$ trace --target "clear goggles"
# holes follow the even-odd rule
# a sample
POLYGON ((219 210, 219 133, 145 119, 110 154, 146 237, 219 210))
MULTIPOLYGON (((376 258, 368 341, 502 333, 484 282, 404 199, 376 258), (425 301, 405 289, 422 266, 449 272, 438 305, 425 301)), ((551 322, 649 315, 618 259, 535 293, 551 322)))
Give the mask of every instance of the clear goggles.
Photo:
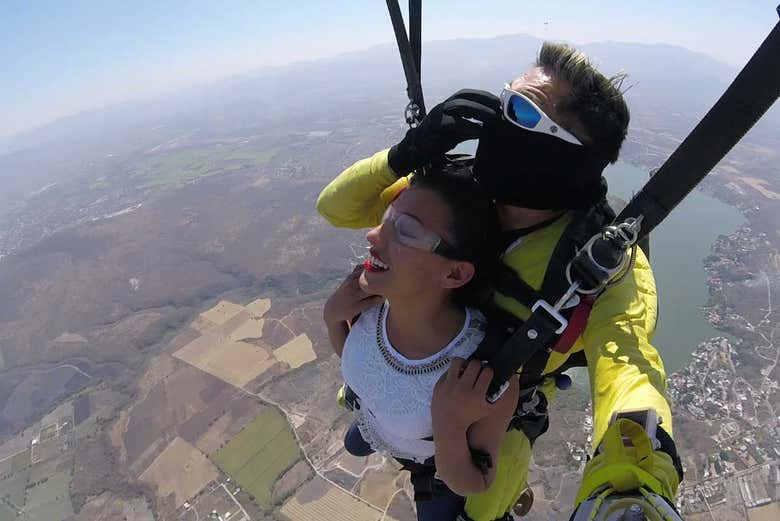
POLYGON ((532 101, 524 95, 511 89, 509 84, 505 84, 501 94, 501 105, 504 118, 509 122, 524 129, 553 136, 573 144, 582 146, 581 142, 573 135, 551 119, 532 101))
POLYGON ((394 238, 401 244, 408 247, 429 252, 449 258, 454 259, 458 258, 456 249, 437 234, 429 230, 416 218, 408 214, 399 212, 390 204, 384 214, 382 220, 383 224, 393 223, 394 238))

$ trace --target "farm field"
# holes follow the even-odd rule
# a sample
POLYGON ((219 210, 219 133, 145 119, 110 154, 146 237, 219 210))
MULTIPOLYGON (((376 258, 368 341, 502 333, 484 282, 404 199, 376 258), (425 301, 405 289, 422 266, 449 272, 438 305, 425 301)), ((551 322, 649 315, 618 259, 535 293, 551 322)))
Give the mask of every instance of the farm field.
POLYGON ((277 363, 276 359, 270 356, 269 349, 245 342, 231 341, 227 338, 211 333, 205 333, 177 351, 173 356, 190 364, 236 387, 242 387, 277 363))
POLYGON ((748 509, 749 521, 776 521, 780 515, 780 504, 776 502, 762 506, 748 509))
POLYGON ((316 359, 316 355, 312 347, 312 343, 306 334, 301 334, 289 342, 278 348, 273 351, 274 356, 279 360, 288 364, 293 370, 306 363, 316 359))
POLYGON ((254 318, 261 318, 270 310, 271 306, 271 299, 265 298, 260 298, 246 305, 245 307, 250 313, 254 318))
POLYGON ((259 298, 245 306, 222 300, 210 309, 202 313, 190 326, 201 334, 178 349, 173 356, 236 387, 242 388, 282 361, 293 369, 317 358, 307 334, 300 335, 275 350, 262 339, 266 321, 262 318, 270 309, 271 299, 259 298))
POLYGON ((29 471, 25 470, 13 473, 0 481, 0 505, 7 502, 19 509, 24 505, 25 499, 25 489, 28 481, 29 471))
POLYGON ((24 469, 30 465, 30 453, 29 449, 28 449, 13 456, 11 460, 11 469, 15 472, 24 469))
POLYGON ((320 521, 326 519, 336 519, 346 521, 378 521, 382 516, 382 511, 356 499, 340 489, 317 477, 302 487, 294 497, 284 504, 280 511, 285 518, 291 521, 320 521))
POLYGON ((244 310, 244 307, 228 301, 223 300, 212 308, 201 314, 201 317, 214 324, 218 325, 222 325, 229 321, 244 310))
POLYGON ((173 492, 177 508, 200 491, 207 484, 218 477, 217 469, 198 449, 188 443, 180 437, 176 437, 142 474, 139 478, 157 487, 159 497, 165 497, 173 492))
POLYGON ((263 410, 253 422, 249 424, 224 447, 214 454, 213 459, 217 465, 245 490, 254 496, 257 502, 265 508, 271 508, 273 486, 277 479, 300 458, 299 447, 285 418, 274 407, 263 410))
POLYGON ((52 424, 42 428, 40 434, 40 438, 41 442, 46 441, 54 437, 57 433, 57 424, 52 424))
POLYGON ((238 341, 250 339, 257 339, 261 338, 263 333, 264 321, 261 319, 256 319, 252 318, 247 320, 230 334, 230 339, 234 341, 238 341))
POLYGON ((24 521, 53 520, 65 519, 73 514, 73 509, 70 501, 69 488, 71 477, 69 472, 60 471, 53 474, 44 482, 28 489, 24 512, 20 519, 24 521))
POLYGON ((15 511, 0 501, 0 521, 14 521, 17 519, 15 511))
MULTIPOLYGON (((233 388, 223 381, 186 364, 179 364, 178 368, 154 384, 142 401, 137 402, 130 411, 127 423, 121 427, 122 437, 128 460, 137 474, 141 474, 151 462, 147 455, 157 456, 156 450, 151 448, 161 442, 160 451, 165 447, 165 433, 177 430, 178 426, 187 422, 200 411, 208 408, 211 403, 221 401, 228 404, 233 394, 233 388)), ((179 434, 193 445, 200 433, 187 430, 179 434)))
POLYGON ((274 156, 276 150, 252 146, 234 146, 219 144, 214 146, 194 149, 184 149, 162 156, 150 158, 139 165, 131 172, 131 176, 139 180, 145 188, 166 187, 179 187, 196 179, 264 165, 274 156))

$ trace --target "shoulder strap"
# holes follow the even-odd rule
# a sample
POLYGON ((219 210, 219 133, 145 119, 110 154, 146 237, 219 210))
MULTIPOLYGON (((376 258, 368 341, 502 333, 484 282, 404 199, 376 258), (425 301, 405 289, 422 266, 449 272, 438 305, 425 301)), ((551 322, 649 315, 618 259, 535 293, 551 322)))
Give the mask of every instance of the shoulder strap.
MULTIPOLYGON (((605 199, 587 210, 575 212, 554 249, 540 290, 536 291, 507 266, 503 266, 497 281, 497 289, 503 294, 515 299, 533 311, 526 323, 495 309, 489 311, 488 332, 475 357, 489 360, 497 376, 493 382, 506 382, 510 375, 521 367, 520 386, 522 390, 533 387, 541 381, 550 353, 554 347, 563 348, 559 344, 562 340, 568 343, 567 351, 584 329, 592 300, 582 299, 580 306, 569 308, 560 313, 552 309, 549 304, 565 293, 569 286, 566 274, 566 266, 588 240, 614 218, 614 213, 605 199), (569 327, 569 320, 577 318, 569 327)), ((498 395, 501 388, 491 385, 491 395, 498 395)))
MULTIPOLYGON (((565 293, 570 284, 566 276, 566 268, 569 262, 591 237, 614 219, 615 214, 605 198, 586 211, 575 211, 573 216, 555 247, 545 274, 540 293, 544 300, 552 303, 565 293)), ((525 389, 538 385, 544 379, 544 371, 552 350, 567 352, 584 330, 595 298, 582 298, 577 306, 563 310, 561 313, 567 321, 567 326, 560 336, 556 335, 544 349, 538 350, 523 368, 519 378, 520 388, 525 389)))

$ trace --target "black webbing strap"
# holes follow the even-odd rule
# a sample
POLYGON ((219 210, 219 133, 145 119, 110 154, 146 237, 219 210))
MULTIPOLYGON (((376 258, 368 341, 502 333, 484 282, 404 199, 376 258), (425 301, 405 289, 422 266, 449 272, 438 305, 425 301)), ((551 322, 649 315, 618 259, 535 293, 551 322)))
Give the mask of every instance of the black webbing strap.
MULTIPOLYGON (((560 329, 561 323, 540 306, 524 325, 518 318, 514 322, 499 315, 499 327, 503 330, 486 336, 485 343, 494 345, 491 352, 479 351, 477 355, 489 359, 495 375, 506 373, 508 377, 522 367, 519 381, 521 389, 528 389, 541 383, 552 347, 556 344, 560 336, 556 331, 560 329)), ((540 291, 535 290, 508 266, 502 264, 497 281, 497 291, 518 301, 529 309, 540 300, 553 304, 570 287, 566 275, 566 266, 580 248, 614 218, 614 213, 605 199, 586 211, 576 211, 561 236, 552 253, 540 291)), ((490 394, 499 388, 502 376, 494 376, 490 394)), ((568 320, 574 311, 573 307, 559 313, 568 320)), ((490 329, 493 316, 489 316, 488 325, 490 329)), ((582 361, 581 357, 577 357, 578 366, 582 361)))
POLYGON ((577 250, 583 247, 587 241, 615 219, 615 213, 605 198, 586 211, 574 211, 571 220, 557 244, 549 262, 541 288, 541 293, 548 302, 552 303, 565 293, 569 286, 566 274, 566 267, 576 254, 577 250))
POLYGON ((535 302, 542 298, 542 294, 527 283, 510 267, 502 263, 499 268, 496 283, 497 290, 502 294, 512 298, 520 303, 530 309, 535 302))
POLYGON ((418 111, 416 115, 418 123, 426 114, 421 81, 421 0, 409 0, 410 27, 409 35, 407 35, 403 17, 397 0, 386 0, 407 83, 407 94, 411 103, 415 105, 418 111))
POLYGON ((641 225, 640 239, 650 233, 732 148, 775 102, 780 94, 780 23, 778 23, 726 91, 699 123, 640 191, 632 199, 615 221, 623 222, 626 218, 644 216, 641 225))
MULTIPOLYGON (((570 284, 566 276, 566 268, 569 262, 591 237, 601 231, 603 227, 613 220, 615 215, 607 201, 604 199, 586 211, 575 211, 569 224, 556 245, 547 268, 540 292, 546 301, 552 304, 565 293, 570 284)), ((519 380, 521 389, 526 389, 540 384, 544 378, 544 371, 550 356, 550 348, 537 352, 527 365, 523 367, 519 380)), ((575 308, 571 307, 560 312, 567 320, 571 319, 575 308)), ((554 335, 552 344, 546 347, 553 348, 560 335, 554 335)), ((579 356, 576 361, 581 362, 579 356)))
MULTIPOLYGON (((422 31, 421 4, 421 0, 409 0, 409 41, 413 59, 416 66, 417 78, 417 82, 421 84, 421 66, 422 48, 421 35, 422 31)), ((424 109, 421 102, 421 108, 424 109)))
POLYGON ((548 354, 560 335, 556 332, 562 324, 542 306, 533 311, 529 318, 511 334, 501 347, 494 352, 488 361, 494 372, 493 379, 488 390, 488 396, 494 396, 515 372, 530 361, 537 352, 548 354))

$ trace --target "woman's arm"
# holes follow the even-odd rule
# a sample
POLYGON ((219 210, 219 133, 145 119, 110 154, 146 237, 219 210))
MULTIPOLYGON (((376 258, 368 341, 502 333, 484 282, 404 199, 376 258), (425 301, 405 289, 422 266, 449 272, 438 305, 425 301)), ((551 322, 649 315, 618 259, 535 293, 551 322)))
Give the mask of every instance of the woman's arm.
POLYGON ((320 194, 317 203, 317 211, 334 226, 359 229, 378 225, 387 206, 401 190, 408 185, 407 177, 397 177, 388 164, 387 159, 388 150, 383 150, 370 157, 357 162, 345 170, 325 187, 320 194))
POLYGON ((382 303, 383 297, 367 294, 359 287, 359 278, 364 269, 362 265, 357 265, 329 298, 325 304, 323 311, 323 319, 326 325, 331 344, 336 354, 341 357, 349 330, 348 321, 370 307, 382 303))
POLYGON ((464 496, 480 493, 487 489, 495 477, 497 460, 501 443, 516 406, 519 393, 517 378, 512 378, 510 386, 499 401, 492 405, 485 400, 487 389, 493 375, 492 369, 475 360, 467 364, 464 360, 456 358, 445 376, 437 385, 432 406, 434 437, 436 448, 435 458, 438 474, 455 493, 464 496), (476 465, 472 456, 472 451, 477 451, 489 456, 488 465, 481 468, 476 465))
POLYGON ((344 346, 349 332, 349 327, 347 321, 341 321, 334 323, 326 323, 326 327, 328 332, 328 336, 332 347, 337 356, 341 357, 342 355, 344 346))

